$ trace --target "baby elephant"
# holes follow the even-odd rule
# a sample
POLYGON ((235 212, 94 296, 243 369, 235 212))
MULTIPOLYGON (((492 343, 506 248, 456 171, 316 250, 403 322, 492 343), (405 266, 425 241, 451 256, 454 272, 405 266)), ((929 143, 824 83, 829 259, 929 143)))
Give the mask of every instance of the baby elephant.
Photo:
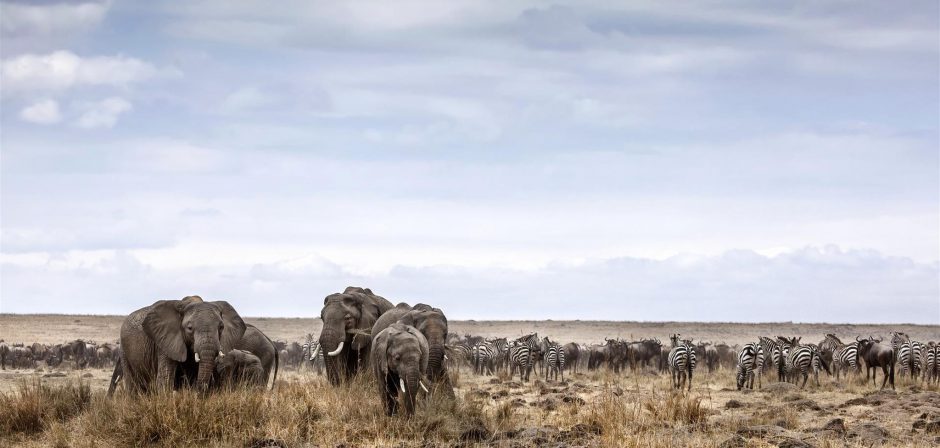
POLYGON ((387 415, 394 415, 398 408, 398 394, 400 390, 406 414, 410 415, 414 413, 416 397, 419 387, 428 392, 422 375, 427 370, 429 351, 428 342, 423 334, 414 327, 396 322, 372 337, 372 357, 373 369, 377 379, 387 415))
POLYGON ((217 360, 216 367, 216 371, 214 377, 216 387, 224 389, 233 389, 241 387, 254 388, 264 388, 266 381, 264 370, 261 360, 256 356, 248 351, 233 349, 217 360))

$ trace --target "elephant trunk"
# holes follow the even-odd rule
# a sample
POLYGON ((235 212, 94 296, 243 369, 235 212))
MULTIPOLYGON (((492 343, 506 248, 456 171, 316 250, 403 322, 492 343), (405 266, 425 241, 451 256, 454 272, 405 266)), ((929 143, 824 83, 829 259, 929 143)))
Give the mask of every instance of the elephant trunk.
POLYGON ((403 393, 404 405, 406 414, 410 415, 414 414, 415 408, 415 400, 417 392, 420 386, 419 383, 420 373, 417 365, 413 365, 407 369, 404 382, 407 389, 403 393))
POLYGON ((216 358, 219 352, 215 350, 205 350, 200 352, 197 358, 198 360, 198 371, 196 381, 197 386, 204 388, 208 387, 209 383, 213 376, 215 370, 216 358))
POLYGON ((430 346, 428 360, 428 372, 426 372, 431 381, 436 382, 440 380, 444 372, 444 352, 445 352, 443 344, 435 344, 430 346))
POLYGON ((319 337, 320 347, 324 352, 324 360, 328 378, 331 384, 336 385, 340 383, 342 375, 341 371, 345 369, 345 356, 341 356, 341 352, 331 356, 330 354, 338 349, 343 350, 345 343, 345 332, 342 331, 338 332, 330 330, 324 330, 319 337))

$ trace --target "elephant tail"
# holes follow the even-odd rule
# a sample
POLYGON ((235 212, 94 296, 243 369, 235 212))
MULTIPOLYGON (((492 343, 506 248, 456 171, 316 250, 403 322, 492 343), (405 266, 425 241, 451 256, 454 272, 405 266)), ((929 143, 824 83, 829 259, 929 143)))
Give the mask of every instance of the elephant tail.
POLYGON ((123 362, 122 357, 119 357, 115 363, 114 371, 113 371, 108 390, 107 397, 111 397, 116 389, 117 384, 123 376, 123 362))

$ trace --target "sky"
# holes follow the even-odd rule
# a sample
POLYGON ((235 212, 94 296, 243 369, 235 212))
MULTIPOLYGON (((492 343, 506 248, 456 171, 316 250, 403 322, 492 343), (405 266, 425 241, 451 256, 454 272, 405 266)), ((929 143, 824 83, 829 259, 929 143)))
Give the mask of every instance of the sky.
POLYGON ((318 316, 325 296, 351 285, 367 286, 393 302, 432 303, 455 319, 555 319, 940 323, 940 13, 937 2, 685 2, 373 1, 351 2, 147 1, 1 1, 0 15, 0 312, 125 314, 155 301, 198 294, 207 299, 228 300, 245 316, 318 316))

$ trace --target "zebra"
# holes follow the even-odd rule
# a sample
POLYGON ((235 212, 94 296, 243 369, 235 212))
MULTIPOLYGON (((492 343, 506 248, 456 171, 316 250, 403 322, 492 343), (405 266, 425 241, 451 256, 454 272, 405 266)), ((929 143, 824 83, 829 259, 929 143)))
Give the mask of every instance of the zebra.
POLYGON ((459 370, 459 362, 462 361, 473 367, 473 356, 474 346, 470 344, 470 341, 462 340, 447 346, 450 352, 454 354, 454 361, 459 370))
POLYGON ((800 374, 804 380, 799 388, 803 389, 808 379, 810 369, 812 369, 816 386, 820 385, 818 377, 818 373, 820 369, 825 369, 828 373, 829 369, 819 352, 819 348, 813 344, 809 344, 803 345, 799 344, 799 338, 793 338, 787 359, 788 373, 798 384, 800 374))
POLYGON ((308 361, 311 363, 317 374, 321 374, 325 366, 325 363, 318 339, 313 337, 313 335, 308 333, 302 346, 302 361, 308 361))
POLYGON ((929 384, 936 382, 940 383, 940 346, 936 342, 930 341, 924 346, 925 364, 924 379, 929 384))
POLYGON ((564 374, 563 374, 566 362, 564 349, 560 344, 550 341, 546 336, 543 341, 543 347, 545 347, 545 361, 546 365, 545 374, 545 380, 548 381, 550 371, 553 376, 553 380, 557 381, 559 373, 561 374, 561 380, 564 381, 564 374))
POLYGON ((746 385, 749 389, 753 389, 753 385, 755 374, 757 378, 759 388, 762 388, 761 379, 764 361, 764 356, 763 347, 758 343, 750 343, 745 344, 738 356, 737 373, 737 389, 740 390, 746 385))
POLYGON ((489 340, 485 340, 485 341, 474 346, 472 355, 474 363, 474 372, 477 374, 494 374, 495 370, 495 364, 494 364, 499 357, 499 353, 495 343, 489 340))
POLYGON ((898 332, 892 332, 892 346, 897 354, 897 362, 900 366, 899 371, 900 374, 908 373, 912 379, 916 379, 919 375, 923 366, 923 347, 921 343, 916 341, 912 341, 907 334, 898 332))
POLYGON ((780 341, 771 339, 761 335, 759 342, 764 352, 765 360, 764 365, 769 365, 774 367, 778 375, 778 381, 782 382, 785 381, 787 347, 780 341))
POLYGON ((850 369, 855 370, 858 374, 860 371, 860 365, 858 362, 858 343, 854 342, 847 344, 842 343, 840 339, 832 334, 826 334, 825 338, 819 345, 821 351, 828 350, 832 352, 832 370, 837 381, 839 378, 840 371, 850 369))
POLYGON ((669 354, 669 360, 668 362, 671 373, 674 388, 681 390, 686 380, 687 374, 688 386, 688 390, 691 392, 693 371, 695 370, 696 358, 695 350, 691 339, 680 340, 680 334, 675 334, 670 337, 672 344, 672 349, 669 354))
POLYGON ((517 339, 509 346, 509 374, 511 379, 517 366, 520 373, 520 380, 524 381, 528 381, 532 370, 534 366, 535 355, 540 352, 539 347, 539 342, 537 332, 517 339))

